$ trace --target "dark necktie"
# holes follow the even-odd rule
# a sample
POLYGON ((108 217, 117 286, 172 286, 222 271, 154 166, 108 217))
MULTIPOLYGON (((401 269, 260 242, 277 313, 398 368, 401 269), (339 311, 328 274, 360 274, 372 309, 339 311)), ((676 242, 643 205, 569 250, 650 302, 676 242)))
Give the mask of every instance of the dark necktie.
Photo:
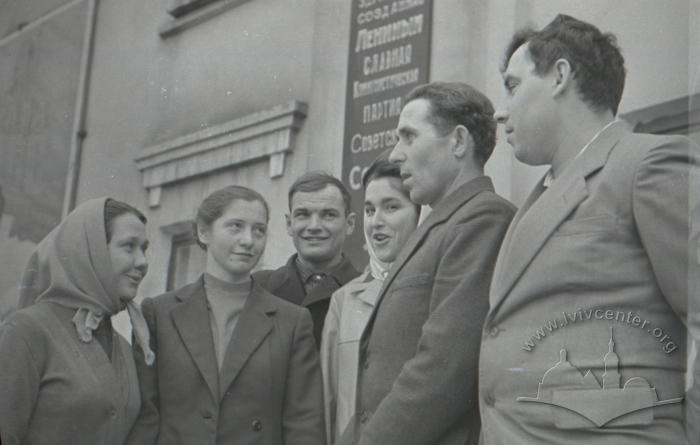
POLYGON ((325 279, 326 275, 321 273, 312 273, 307 279, 306 287, 307 289, 307 293, 311 291, 319 284, 325 279))

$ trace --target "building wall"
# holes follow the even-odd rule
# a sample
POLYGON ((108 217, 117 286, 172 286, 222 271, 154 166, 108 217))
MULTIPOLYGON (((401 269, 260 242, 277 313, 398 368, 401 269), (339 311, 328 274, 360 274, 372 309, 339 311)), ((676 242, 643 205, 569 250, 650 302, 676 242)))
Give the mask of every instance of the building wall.
POLYGON ((100 2, 88 110, 88 137, 84 144, 78 202, 93 196, 109 195, 124 199, 146 210, 149 221, 148 233, 151 239, 150 272, 141 287, 141 295, 152 295, 164 291, 170 250, 171 234, 161 230, 165 227, 192 219, 196 206, 208 193, 229 184, 247 185, 260 191, 268 198, 271 209, 268 247, 260 266, 275 266, 292 251, 292 246, 284 230, 284 211, 287 207, 286 191, 294 177, 314 164, 308 144, 310 125, 304 125, 299 134, 295 152, 287 158, 284 177, 270 180, 265 162, 254 162, 239 168, 221 170, 209 176, 188 179, 164 188, 159 207, 150 208, 134 158, 146 147, 293 100, 309 102, 311 83, 314 0, 298 0, 283 2, 272 0, 258 0, 246 2, 215 17, 173 36, 161 38, 158 33, 159 26, 168 19, 166 11, 170 1, 146 2, 128 0, 120 2, 100 2))
POLYGON ((0 321, 15 307, 19 292, 18 281, 28 260, 36 245, 62 218, 64 196, 70 175, 69 170, 74 137, 74 118, 81 75, 88 10, 85 1, 66 1, 27 2, 7 1, 0 6, 0 191, 2 204, 0 210, 0 321))
MULTIPOLYGON (((313 168, 341 174, 351 3, 346 0, 250 0, 180 33, 163 39, 157 31, 169 18, 167 11, 172 1, 96 0, 97 14, 86 104, 86 138, 83 142, 76 202, 107 194, 147 210, 151 269, 141 288, 140 296, 154 295, 165 289, 173 227, 183 231, 184 223, 192 219, 196 205, 208 193, 227 184, 245 184, 262 192, 269 200, 271 209, 268 245, 260 267, 276 267, 283 263, 294 248, 284 228, 288 187, 298 175, 313 168), (293 100, 308 103, 308 113, 296 138, 294 152, 287 157, 282 177, 270 178, 268 161, 256 161, 164 186, 158 206, 151 207, 135 159, 149 147, 293 100)), ((498 66, 501 54, 513 31, 527 22, 542 27, 560 11, 594 23, 602 29, 616 34, 627 61, 628 75, 620 112, 625 113, 690 94, 700 86, 699 0, 633 0, 580 2, 571 0, 438 0, 434 2, 430 77, 434 80, 463 80, 484 91, 498 108, 504 97, 498 66)), ((546 167, 532 168, 516 161, 499 128, 499 142, 487 169, 500 193, 519 205, 546 167)), ((31 22, 68 1, 10 1, 0 6, 0 32, 9 33, 21 22, 31 22)))

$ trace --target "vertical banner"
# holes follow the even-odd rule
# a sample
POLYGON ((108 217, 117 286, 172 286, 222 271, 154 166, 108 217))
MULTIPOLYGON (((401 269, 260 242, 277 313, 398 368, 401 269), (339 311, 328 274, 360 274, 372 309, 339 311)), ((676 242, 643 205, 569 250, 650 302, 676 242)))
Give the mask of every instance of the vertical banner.
POLYGON ((432 0, 352 0, 352 5, 343 151, 342 179, 350 191, 352 198, 353 210, 357 215, 356 231, 346 241, 345 252, 357 267, 365 265, 368 258, 364 247, 363 224, 363 206, 364 194, 361 181, 362 174, 374 159, 384 151, 393 147, 397 141, 396 128, 404 96, 417 85, 428 82, 429 77, 432 0))

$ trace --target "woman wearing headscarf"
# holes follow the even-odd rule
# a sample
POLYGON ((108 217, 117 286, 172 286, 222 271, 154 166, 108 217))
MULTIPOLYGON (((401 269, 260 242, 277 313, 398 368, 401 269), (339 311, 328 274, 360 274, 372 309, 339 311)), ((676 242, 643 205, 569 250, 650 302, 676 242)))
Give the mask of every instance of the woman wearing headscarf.
POLYGON ((141 212, 125 203, 106 198, 88 200, 76 208, 36 247, 23 276, 19 310, 11 315, 0 328, 0 442, 5 445, 69 444, 74 445, 122 445, 136 418, 140 404, 139 390, 133 356, 128 342, 112 329, 110 317, 126 308, 129 313, 137 341, 144 346, 147 362, 153 362, 153 354, 148 347, 147 330, 139 308, 133 301, 139 284, 147 271, 145 218, 141 212))
POLYGON ((399 167, 381 156, 370 165, 363 177, 363 185, 365 189, 364 214, 364 232, 369 259, 369 264, 363 274, 348 283, 333 294, 322 333, 321 358, 324 386, 325 418, 328 444, 334 443, 350 421, 355 411, 360 338, 372 312, 382 285, 392 263, 418 223, 420 207, 410 201, 408 191, 402 184, 399 167))
POLYGON ((214 192, 203 200, 196 214, 196 234, 198 242, 206 251, 205 273, 193 283, 143 302, 143 311, 151 332, 152 345, 157 357, 155 367, 143 366, 140 353, 135 349, 143 400, 141 413, 127 443, 149 445, 231 444, 318 445, 325 443, 321 374, 310 312, 272 295, 252 280, 251 273, 265 249, 269 213, 268 205, 260 194, 248 188, 233 185, 214 192))

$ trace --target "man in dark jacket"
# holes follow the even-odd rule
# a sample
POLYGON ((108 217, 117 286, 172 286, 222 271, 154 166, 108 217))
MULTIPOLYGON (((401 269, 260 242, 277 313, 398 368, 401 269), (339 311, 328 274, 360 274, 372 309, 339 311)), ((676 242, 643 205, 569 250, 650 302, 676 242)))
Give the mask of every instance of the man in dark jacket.
POLYGON ((431 206, 431 212, 404 245, 385 280, 369 324, 362 336, 356 420, 341 437, 339 444, 384 445, 388 444, 421 445, 476 444, 479 436, 477 369, 481 330, 488 306, 489 285, 499 247, 514 212, 513 206, 495 193, 492 182, 482 170, 494 147, 496 126, 491 103, 483 94, 466 84, 435 82, 418 87, 407 96, 398 124, 399 141, 388 159, 401 165, 401 176, 413 202, 431 206))
POLYGON ((314 335, 318 346, 320 345, 323 326, 332 293, 359 274, 348 259, 341 252, 346 237, 354 230, 355 214, 350 211, 350 195, 340 180, 328 174, 320 172, 309 172, 298 178, 290 188, 288 195, 289 205, 289 213, 286 217, 287 231, 292 238, 297 252, 291 256, 285 265, 275 270, 263 270, 254 274, 254 280, 267 290, 279 297, 309 309, 314 323, 314 335))

